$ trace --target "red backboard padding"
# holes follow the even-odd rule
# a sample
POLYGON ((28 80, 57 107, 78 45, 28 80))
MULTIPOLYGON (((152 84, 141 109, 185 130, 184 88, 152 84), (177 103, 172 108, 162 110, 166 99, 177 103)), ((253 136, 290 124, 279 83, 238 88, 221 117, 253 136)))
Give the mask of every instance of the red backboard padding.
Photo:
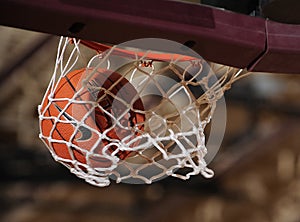
POLYGON ((280 73, 293 73, 300 74, 300 25, 291 25, 285 24, 269 21, 268 20, 266 24, 267 42, 267 47, 265 52, 257 62, 252 68, 253 71, 263 71, 280 73))
POLYGON ((0 10, 0 24, 15 27, 58 35, 71 36, 94 41, 116 44, 139 38, 163 38, 176 41, 181 43, 192 42, 192 48, 204 58, 211 61, 241 68, 248 68, 255 71, 265 71, 295 73, 300 73, 296 60, 300 61, 300 26, 286 25, 267 21, 261 18, 257 18, 201 5, 172 1, 154 0, 150 1, 140 0, 84 0, 54 0, 50 1, 42 0, 2 0, 0 10))

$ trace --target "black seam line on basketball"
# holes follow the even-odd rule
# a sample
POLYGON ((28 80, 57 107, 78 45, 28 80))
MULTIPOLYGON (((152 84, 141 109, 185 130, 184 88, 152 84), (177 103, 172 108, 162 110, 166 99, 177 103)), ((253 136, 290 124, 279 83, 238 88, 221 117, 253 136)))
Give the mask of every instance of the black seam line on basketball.
MULTIPOLYGON (((57 128, 55 127, 54 129, 65 142, 66 140, 57 128)), ((73 152, 74 150, 79 152, 80 151, 76 150, 76 148, 72 146, 70 147, 72 150, 73 152)), ((50 110, 48 108, 47 112, 48 110, 48 115, 51 116, 50 110)), ((53 120, 54 119, 50 119, 53 125, 55 124, 53 120)))
MULTIPOLYGON (((76 89, 70 80, 66 75, 65 78, 73 90, 75 94, 77 92, 76 89)), ((98 125, 97 121, 94 121, 96 125, 98 128, 99 130, 101 128, 99 124, 98 125)), ((84 104, 84 108, 85 107, 87 111, 89 110, 87 106, 84 104)), ((79 94, 79 98, 82 99, 80 95, 79 94)), ((80 73, 79 71, 77 74, 80 73)))
MULTIPOLYGON (((64 77, 73 90, 75 94, 77 91, 75 87, 67 76, 64 77)), ((87 111, 89 110, 87 106, 86 105, 85 103, 84 105, 87 111)), ((80 95, 78 95, 80 99, 82 99, 80 95)), ((77 74, 81 73, 80 72, 80 71, 76 73, 77 74)))
MULTIPOLYGON (((80 130, 81 136, 79 139, 75 139, 78 141, 85 141, 91 138, 92 137, 92 133, 91 130, 84 126, 79 126, 78 129, 79 132, 80 130)), ((58 105, 54 103, 55 108, 60 112, 61 112, 64 117, 68 120, 71 121, 71 124, 76 127, 77 127, 76 120, 68 114, 66 112, 62 112, 62 110, 58 105)))
MULTIPOLYGON (((57 128, 55 126, 55 131, 57 131, 57 132, 64 141, 66 140, 57 128)), ((47 109, 49 117, 50 116, 51 116, 50 110, 48 109, 47 109)), ((54 119, 50 119, 53 125, 55 124, 53 120, 54 119)))
POLYGON ((71 82, 69 78, 66 76, 65 77, 65 78, 73 90, 75 92, 76 92, 76 88, 74 86, 71 82))
MULTIPOLYGON (((66 75, 65 77, 66 81, 67 81, 73 90, 75 94, 77 92, 76 89, 70 80, 66 75)), ((130 118, 129 116, 130 127, 131 126, 135 125, 134 124, 133 118, 134 118, 130 113, 129 111, 130 118)), ((101 132, 102 132, 100 125, 96 122, 98 121, 95 121, 96 125, 101 132)), ((114 80, 113 82, 110 78, 105 79, 107 80, 111 83, 109 84, 114 84, 114 80)), ((84 105, 87 110, 89 109, 85 106, 87 105, 84 105)), ((78 97, 81 99, 81 96, 78 97)), ((80 131, 80 126, 79 129, 80 131)))

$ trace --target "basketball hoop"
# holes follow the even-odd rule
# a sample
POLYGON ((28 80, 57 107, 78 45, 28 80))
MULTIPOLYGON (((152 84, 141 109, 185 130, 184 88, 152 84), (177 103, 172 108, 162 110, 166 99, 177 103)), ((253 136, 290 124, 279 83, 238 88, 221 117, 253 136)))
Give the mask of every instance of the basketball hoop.
MULTIPOLYGON (((167 176, 171 176, 187 180, 190 176, 201 174, 207 178, 213 177, 213 171, 208 168, 205 159, 207 152, 204 129, 211 120, 216 107, 217 101, 223 97, 224 91, 229 89, 234 82, 248 74, 243 70, 208 63, 194 52, 185 54, 187 48, 179 44, 175 44, 180 53, 145 49, 124 44, 112 47, 98 43, 62 37, 59 43, 55 69, 49 85, 39 109, 40 131, 40 137, 50 151, 55 160, 63 164, 79 177, 84 179, 91 184, 102 187, 110 184, 110 179, 127 183, 151 183, 167 176)), ((137 46, 144 45, 150 41, 150 45, 158 39, 137 40, 137 46)), ((174 43, 163 39, 163 44, 174 43)))

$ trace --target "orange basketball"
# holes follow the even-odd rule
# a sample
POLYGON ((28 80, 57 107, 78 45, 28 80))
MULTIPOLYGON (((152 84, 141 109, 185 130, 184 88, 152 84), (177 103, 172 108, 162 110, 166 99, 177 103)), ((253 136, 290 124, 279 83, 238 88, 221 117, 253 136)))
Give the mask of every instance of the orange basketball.
MULTIPOLYGON (((91 78, 87 80, 87 85, 83 88, 82 81, 93 69, 84 69, 72 71, 60 79, 54 87, 49 87, 42 102, 40 111, 43 117, 40 122, 42 138, 53 154, 57 156, 59 161, 64 163, 69 166, 73 167, 72 159, 78 161, 79 163, 92 165, 92 167, 107 167, 111 164, 104 156, 113 153, 117 148, 113 142, 119 140, 125 139, 129 141, 139 134, 138 130, 143 130, 144 114, 135 112, 135 110, 143 110, 143 105, 141 99, 137 96, 137 92, 134 87, 128 80, 118 73, 100 69, 93 73, 91 78), (131 104, 129 110, 127 104, 131 104), (139 126, 135 130, 133 126, 139 126), (118 118, 118 122, 114 120, 118 118)), ((125 159, 132 151, 119 151, 115 155, 121 159, 125 159)))

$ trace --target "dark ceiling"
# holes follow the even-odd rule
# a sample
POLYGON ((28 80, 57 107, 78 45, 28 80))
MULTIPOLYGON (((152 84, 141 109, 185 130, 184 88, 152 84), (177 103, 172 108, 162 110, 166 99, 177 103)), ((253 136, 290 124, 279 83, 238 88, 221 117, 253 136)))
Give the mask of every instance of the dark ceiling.
MULTIPOLYGON (((249 14, 258 9, 259 7, 260 1, 258 0, 242 0, 244 1, 238 0, 202 0, 201 3, 204 4, 222 8, 232 11, 241 13, 245 14, 249 14)), ((264 1, 268 1, 270 0, 266 0, 264 1)))
POLYGON ((244 14, 256 16, 260 16, 272 20, 283 23, 294 24, 300 24, 300 1, 298 0, 240 0, 201 0, 200 2, 203 4, 226 9, 232 11, 244 14))

